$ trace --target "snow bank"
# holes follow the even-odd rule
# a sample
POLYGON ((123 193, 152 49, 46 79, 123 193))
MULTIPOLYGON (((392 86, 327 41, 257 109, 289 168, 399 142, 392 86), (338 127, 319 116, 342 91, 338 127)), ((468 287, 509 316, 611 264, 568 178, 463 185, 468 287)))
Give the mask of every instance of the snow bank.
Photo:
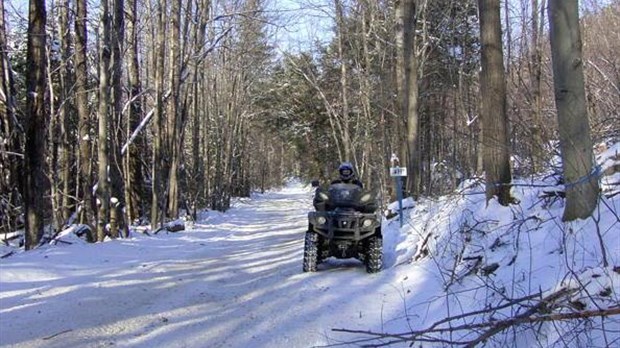
MULTIPOLYGON (((545 315, 571 315, 617 309, 620 302, 620 203, 619 197, 602 198, 592 218, 568 223, 561 222, 564 200, 557 197, 542 198, 549 182, 515 181, 512 193, 519 203, 504 207, 492 199, 487 205, 482 184, 467 181, 460 192, 435 199, 420 199, 407 214, 404 227, 399 229, 398 216, 384 223, 386 265, 399 268, 399 273, 411 274, 400 286, 416 288, 406 295, 407 308, 400 326, 396 324, 388 333, 401 332, 400 339, 409 342, 414 337, 437 347, 474 341, 497 327, 492 324, 527 315, 519 325, 509 324, 510 330, 498 330, 498 334, 485 340, 490 347, 516 346, 573 347, 605 347, 620 340, 620 318, 595 316, 589 319, 533 322, 545 315)), ((604 169, 609 158, 617 160, 617 149, 609 149, 600 159, 604 169)), ((618 175, 613 173, 602 178, 603 182, 618 175)))

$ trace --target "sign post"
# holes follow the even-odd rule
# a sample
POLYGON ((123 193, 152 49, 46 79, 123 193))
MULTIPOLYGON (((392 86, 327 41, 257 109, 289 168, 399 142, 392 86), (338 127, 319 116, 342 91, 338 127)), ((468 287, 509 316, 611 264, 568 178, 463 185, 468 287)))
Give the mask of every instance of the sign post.
POLYGON ((390 169, 390 176, 394 177, 396 183, 397 195, 399 210, 399 215, 400 227, 402 228, 403 224, 402 201, 403 197, 402 192, 402 177, 407 177, 407 167, 399 167, 399 161, 398 157, 393 153, 391 158, 392 166, 390 169))

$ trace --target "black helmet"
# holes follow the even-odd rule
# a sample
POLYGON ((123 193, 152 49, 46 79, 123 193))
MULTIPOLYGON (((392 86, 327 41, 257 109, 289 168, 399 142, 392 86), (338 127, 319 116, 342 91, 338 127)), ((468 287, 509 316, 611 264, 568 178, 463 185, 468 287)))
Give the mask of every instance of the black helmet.
POLYGON ((339 167, 338 169, 341 181, 342 180, 351 180, 354 176, 353 166, 348 162, 343 162, 339 167))

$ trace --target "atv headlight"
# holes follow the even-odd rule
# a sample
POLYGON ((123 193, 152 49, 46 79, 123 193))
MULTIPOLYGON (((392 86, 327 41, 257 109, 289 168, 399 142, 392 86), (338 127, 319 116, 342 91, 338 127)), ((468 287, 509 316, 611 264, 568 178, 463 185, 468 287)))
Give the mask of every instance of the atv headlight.
POLYGON ((360 199, 361 202, 364 203, 365 203, 371 199, 371 194, 369 193, 367 193, 363 195, 360 199))
POLYGON ((326 222, 326 218, 322 216, 321 216, 317 218, 317 223, 320 225, 324 225, 326 222))
POLYGON ((362 224, 365 228, 369 227, 373 224, 373 220, 371 219, 368 219, 364 220, 362 224))

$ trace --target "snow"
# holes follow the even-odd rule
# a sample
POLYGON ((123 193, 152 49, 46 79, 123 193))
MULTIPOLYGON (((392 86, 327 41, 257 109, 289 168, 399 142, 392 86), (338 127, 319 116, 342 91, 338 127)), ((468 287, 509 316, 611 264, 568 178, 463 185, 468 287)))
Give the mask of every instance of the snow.
MULTIPOLYGON (((464 190, 449 196, 406 202, 405 225, 400 229, 398 216, 384 222, 384 271, 369 275, 359 261, 330 259, 315 273, 301 273, 306 216, 312 205, 312 188, 293 180, 280 190, 237 200, 228 213, 202 211, 197 221, 178 233, 141 234, 133 232, 131 238, 88 244, 73 234, 77 227, 60 234, 56 242, 28 252, 18 251, 0 261, 0 346, 25 347, 117 346, 122 347, 307 347, 333 345, 354 346, 353 340, 374 339, 360 343, 375 345, 389 340, 375 340, 372 335, 336 332, 331 329, 342 329, 402 334, 426 328, 447 317, 500 306, 514 299, 535 295, 523 304, 534 305, 542 298, 562 288, 578 289, 570 293, 571 304, 583 304, 586 310, 618 306, 620 295, 620 249, 619 196, 602 200, 592 219, 561 223, 563 201, 538 198, 543 189, 517 180, 513 192, 520 203, 506 207, 484 200, 484 188, 473 182, 463 183, 464 190)), ((619 343, 620 321, 617 316, 591 320, 519 326, 487 340, 487 347, 545 347, 602 347, 619 343)), ((452 327, 504 319, 522 313, 526 307, 514 305, 452 321, 452 327)), ((457 341, 476 339, 486 328, 429 334, 422 338, 457 341)), ((448 344, 435 342, 423 347, 443 347, 448 344)), ((397 342, 394 346, 409 346, 409 342, 397 342)), ((570 312, 572 308, 559 308, 557 312, 570 312)))

